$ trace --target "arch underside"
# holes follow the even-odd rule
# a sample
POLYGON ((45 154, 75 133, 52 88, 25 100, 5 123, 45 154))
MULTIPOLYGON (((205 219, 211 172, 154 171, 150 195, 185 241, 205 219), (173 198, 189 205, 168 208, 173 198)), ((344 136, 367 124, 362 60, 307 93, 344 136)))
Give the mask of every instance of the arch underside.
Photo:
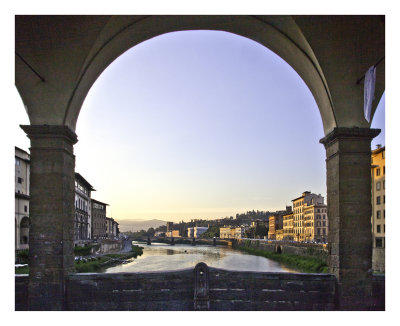
MULTIPOLYGON (((369 127, 363 116, 363 87, 356 82, 384 51, 384 25, 375 24, 377 31, 362 31, 380 18, 376 16, 364 16, 354 19, 341 16, 129 16, 16 16, 16 86, 27 108, 31 124, 67 125, 74 131, 82 104, 89 90, 98 77, 113 61, 130 48, 144 41, 169 32, 193 30, 213 30, 230 32, 253 40, 267 47, 292 66, 309 88, 314 97, 320 112, 325 134, 329 133, 335 127, 369 127), (357 40, 357 49, 350 43, 352 39, 357 40), (365 49, 359 47, 369 36, 369 42, 364 44, 365 49)), ((384 69, 378 69, 375 98, 379 99, 384 89, 384 69)), ((374 110, 378 101, 374 105, 374 110)))

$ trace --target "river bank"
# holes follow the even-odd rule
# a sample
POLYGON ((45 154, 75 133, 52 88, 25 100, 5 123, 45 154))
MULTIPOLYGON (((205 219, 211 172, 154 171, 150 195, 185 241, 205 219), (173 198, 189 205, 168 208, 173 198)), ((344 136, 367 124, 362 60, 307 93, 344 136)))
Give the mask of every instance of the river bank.
MULTIPOLYGON (((74 266, 74 273, 82 273, 99 272, 109 267, 115 266, 121 264, 125 264, 130 262, 134 259, 143 254, 143 247, 135 245, 131 245, 131 250, 127 252, 126 245, 121 252, 115 253, 111 253, 101 254, 94 256, 90 256, 90 250, 87 249, 87 247, 82 247, 83 249, 79 249, 75 252, 81 255, 75 257, 74 266)), ((29 274, 29 264, 18 264, 15 268, 15 274, 29 274)))
POLYGON ((326 261, 318 258, 312 257, 308 257, 290 254, 278 253, 270 252, 265 250, 253 248, 253 247, 238 246, 233 249, 235 249, 246 252, 253 255, 260 256, 270 259, 279 263, 289 268, 295 269, 299 272, 308 273, 328 273, 328 267, 326 261))

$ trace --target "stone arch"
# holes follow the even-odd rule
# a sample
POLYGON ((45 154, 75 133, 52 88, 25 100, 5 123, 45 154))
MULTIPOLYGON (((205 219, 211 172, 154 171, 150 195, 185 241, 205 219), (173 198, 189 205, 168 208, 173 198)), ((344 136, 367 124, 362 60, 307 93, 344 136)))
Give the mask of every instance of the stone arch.
POLYGON ((275 252, 278 254, 282 254, 282 248, 279 244, 278 246, 277 244, 275 252))
MULTIPOLYGON (((74 131, 82 104, 91 87, 103 71, 117 58, 123 53, 134 46, 144 41, 169 32, 196 30, 209 30, 224 31, 245 37, 259 43, 274 52, 289 64, 299 75, 307 85, 314 97, 319 109, 325 133, 326 134, 338 125, 328 84, 321 67, 310 45, 292 16, 244 16, 125 16, 99 17, 97 23, 104 25, 93 38, 92 43, 84 43, 85 48, 74 50, 75 57, 61 58, 69 54, 61 51, 56 59, 51 55, 45 65, 44 70, 53 65, 57 68, 53 72, 63 76, 62 81, 55 76, 41 84, 37 82, 37 77, 30 80, 26 78, 27 68, 22 59, 30 56, 24 53, 24 58, 17 55, 16 64, 16 86, 27 109, 32 125, 65 125, 74 131), (37 92, 40 96, 33 94, 29 86, 37 87, 37 92), (68 66, 59 63, 66 61, 70 62, 68 66), (81 53, 76 51, 87 51, 81 53)), ((41 17, 35 24, 56 24, 55 28, 59 28, 61 33, 67 32, 65 28, 51 17, 41 17)), ((74 24, 79 19, 74 16, 63 17, 64 23, 74 24)), ((30 25, 22 25, 21 29, 17 33, 25 36, 30 25)), ((90 20, 95 18, 90 17, 80 23, 89 25, 90 20)), ((45 38, 44 34, 41 39, 45 38)))
MULTIPOLYGON (((75 129, 79 113, 84 100, 92 85, 102 72, 116 59, 126 51, 138 44, 149 39, 171 32, 194 30, 215 30, 227 32, 242 36, 257 42, 274 52, 284 60, 296 71, 306 84, 316 100, 322 120, 323 126, 326 132, 337 126, 331 96, 322 70, 304 38, 294 39, 276 26, 276 21, 264 21, 254 17, 246 16, 233 20, 218 16, 206 19, 199 17, 182 17, 178 20, 168 16, 152 16, 133 22, 117 32, 108 43, 98 50, 92 61, 88 62, 74 90, 65 113, 63 124, 71 126, 75 129), (147 31, 139 34, 138 30, 147 31), (226 24, 229 19, 230 25, 226 24)), ((301 35, 301 31, 289 16, 281 20, 301 35)))
POLYGON ((29 217, 25 216, 21 219, 21 221, 19 226, 20 234, 20 244, 22 244, 27 245, 29 242, 29 233, 30 221, 29 217))

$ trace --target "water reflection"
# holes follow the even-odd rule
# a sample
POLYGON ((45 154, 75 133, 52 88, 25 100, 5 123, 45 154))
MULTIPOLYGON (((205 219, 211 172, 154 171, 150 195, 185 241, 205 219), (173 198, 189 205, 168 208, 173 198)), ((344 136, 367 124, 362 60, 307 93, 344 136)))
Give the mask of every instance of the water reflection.
POLYGON ((220 268, 228 270, 270 272, 295 272, 284 267, 278 263, 263 257, 250 255, 246 253, 223 246, 219 246, 215 247, 211 246, 170 245, 157 243, 153 243, 152 245, 140 244, 144 248, 143 255, 138 257, 129 263, 109 268, 104 272, 108 273, 131 272, 148 272, 174 270, 189 268, 193 268, 197 263, 202 262, 206 263, 210 267, 220 268))

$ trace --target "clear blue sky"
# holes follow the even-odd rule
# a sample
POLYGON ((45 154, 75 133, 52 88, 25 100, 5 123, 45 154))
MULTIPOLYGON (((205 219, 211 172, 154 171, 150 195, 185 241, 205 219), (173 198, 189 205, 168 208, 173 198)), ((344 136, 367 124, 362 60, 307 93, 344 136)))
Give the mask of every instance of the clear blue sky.
MULTIPOLYGON (((251 210, 273 210, 282 209, 305 190, 320 193, 326 198, 325 151, 319 141, 324 135, 318 108, 307 86, 292 68, 270 50, 251 40, 224 32, 193 31, 166 34, 139 44, 115 60, 98 79, 90 91, 82 108, 76 131, 79 141, 75 146, 76 168, 97 190, 92 196, 111 205, 108 214, 117 219, 137 218, 146 219, 157 218, 175 221, 182 219, 224 217, 251 210)), ((384 97, 371 126, 383 129, 383 133, 373 141, 373 149, 377 143, 384 145, 384 97)), ((27 149, 30 145, 21 130, 17 130, 17 146, 27 149)), ((27 118, 21 116, 15 125, 28 123, 27 118)), ((24 114, 22 104, 20 115, 24 114)))

